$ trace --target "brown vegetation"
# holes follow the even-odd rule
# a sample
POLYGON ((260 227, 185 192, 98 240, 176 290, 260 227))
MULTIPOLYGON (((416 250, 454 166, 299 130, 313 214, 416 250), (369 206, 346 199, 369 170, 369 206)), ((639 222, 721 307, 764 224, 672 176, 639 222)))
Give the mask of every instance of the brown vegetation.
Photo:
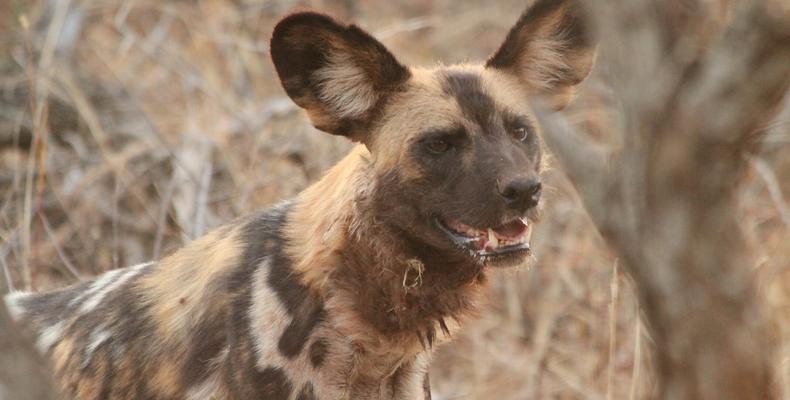
MULTIPOLYGON (((210 0, 202 1, 0 1, 0 266, 18 288, 45 289, 71 283, 105 270, 160 257, 222 222, 296 194, 348 151, 347 141, 316 132, 279 87, 266 47, 274 22, 297 5, 317 8, 357 22, 389 46, 406 65, 481 59, 492 53, 525 5, 523 1, 441 0, 378 1, 320 0, 311 2, 210 0)), ((672 33, 695 26, 693 49, 712 48, 710 55, 729 52, 748 66, 754 53, 747 51, 762 33, 745 29, 720 39, 719 24, 732 18, 724 12, 708 24, 684 24, 689 15, 668 13, 673 29, 657 40, 666 47, 643 47, 657 42, 641 24, 602 24, 604 38, 624 28, 634 29, 620 49, 603 48, 596 68, 566 118, 603 152, 624 147, 641 156, 651 147, 660 160, 625 156, 624 176, 596 174, 587 181, 574 166, 569 169, 596 224, 620 257, 606 247, 559 168, 550 169, 542 219, 533 236, 536 260, 529 268, 498 272, 488 307, 452 344, 442 349, 433 367, 431 380, 438 398, 499 399, 548 398, 628 399, 656 396, 655 372, 673 368, 679 351, 666 327, 701 326, 718 334, 714 346, 730 346, 729 327, 742 327, 742 316, 760 314, 777 326, 775 386, 787 395, 790 384, 787 360, 790 332, 790 186, 790 107, 769 123, 763 119, 768 103, 753 109, 722 107, 710 101, 707 82, 696 77, 663 87, 660 72, 676 77, 698 53, 677 53, 679 70, 651 68, 680 40, 672 33), (640 304, 626 269, 640 286, 666 300, 678 293, 663 291, 664 240, 677 229, 667 204, 678 200, 705 212, 679 216, 680 221, 695 221, 695 239, 713 232, 728 240, 696 247, 682 241, 675 256, 705 268, 697 280, 683 281, 691 293, 727 271, 746 293, 728 315, 707 314, 708 308, 721 309, 719 300, 703 302, 690 326, 659 304, 640 304), (727 137, 732 126, 739 138, 760 122, 768 124, 764 136, 743 141, 754 151, 742 160, 722 148, 735 163, 720 171, 716 143, 700 143, 677 132, 705 130, 727 137), (600 188, 620 179, 650 185, 647 197, 611 196, 602 201, 585 186, 600 188), (668 174, 682 179, 683 185, 718 183, 702 192, 680 191, 668 174), (672 89, 696 88, 677 103, 666 103, 672 89), (629 215, 626 227, 607 225, 609 215, 629 215), (713 208, 730 212, 714 223, 702 217, 713 208), (640 124, 645 113, 667 117, 640 124), (663 256, 644 264, 637 261, 657 252, 663 256), (673 348, 672 353, 657 353, 653 363, 651 353, 655 349, 673 348), (646 314, 651 330, 640 324, 641 313, 646 314), (721 258, 736 251, 751 257, 721 258), (622 108, 629 119, 613 118, 622 108)), ((597 12, 612 21, 639 21, 641 2, 621 1, 613 4, 633 4, 626 16, 597 12)), ((766 85, 760 73, 744 77, 724 68, 725 77, 741 77, 754 85, 766 85)), ((770 18, 757 25, 773 29, 764 35, 783 35, 770 18)), ((776 2, 772 17, 788 19, 788 9, 776 2)), ((768 99, 764 92, 746 92, 753 100, 768 99)), ((743 379, 763 371, 762 366, 743 372, 743 379)), ((773 354, 757 353, 757 365, 773 354)), ((681 296, 676 299, 685 306, 692 298, 681 296)), ((707 337, 696 337, 692 348, 707 337)))

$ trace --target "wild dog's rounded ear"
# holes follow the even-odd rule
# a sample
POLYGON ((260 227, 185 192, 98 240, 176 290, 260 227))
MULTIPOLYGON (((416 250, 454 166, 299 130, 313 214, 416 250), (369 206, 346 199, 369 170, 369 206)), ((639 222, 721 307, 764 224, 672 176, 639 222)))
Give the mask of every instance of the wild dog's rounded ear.
POLYGON ((314 125, 319 129, 332 134, 347 136, 356 141, 365 142, 372 121, 388 96, 394 92, 411 76, 409 70, 398 62, 382 44, 357 26, 340 24, 327 15, 311 12, 301 12, 286 17, 277 24, 272 35, 270 49, 272 59, 285 91, 296 104, 305 109, 314 125))
POLYGON ((546 96, 547 104, 556 109, 563 109, 570 101, 574 86, 583 81, 591 71, 595 56, 595 48, 581 14, 583 10, 577 0, 537 0, 520 18, 508 34, 504 42, 498 50, 486 63, 486 67, 497 69, 516 76, 528 89, 537 91, 546 96))

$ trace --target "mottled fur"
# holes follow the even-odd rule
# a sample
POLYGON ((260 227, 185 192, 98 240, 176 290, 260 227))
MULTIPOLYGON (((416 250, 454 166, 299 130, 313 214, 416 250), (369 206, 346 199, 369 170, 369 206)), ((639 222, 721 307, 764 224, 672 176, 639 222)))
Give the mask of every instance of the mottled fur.
POLYGON ((287 93, 306 110, 317 128, 361 142, 349 155, 295 199, 217 229, 158 262, 107 272, 94 280, 43 294, 14 293, 5 298, 13 316, 36 338, 39 349, 49 356, 63 392, 76 399, 267 399, 275 400, 430 399, 427 371, 433 349, 459 329, 459 322, 475 311, 491 265, 520 263, 513 257, 494 261, 477 259, 453 246, 434 226, 436 216, 461 219, 474 226, 496 226, 534 212, 534 205, 502 201, 501 182, 537 178, 542 164, 536 124, 526 100, 529 95, 565 94, 590 71, 592 52, 584 39, 573 2, 543 0, 527 11, 486 66, 462 65, 428 70, 404 68, 381 44, 356 26, 346 26, 318 13, 300 13, 285 18, 275 29, 271 47, 273 60, 287 93), (430 141, 446 143, 453 153, 432 154, 424 145, 430 141))

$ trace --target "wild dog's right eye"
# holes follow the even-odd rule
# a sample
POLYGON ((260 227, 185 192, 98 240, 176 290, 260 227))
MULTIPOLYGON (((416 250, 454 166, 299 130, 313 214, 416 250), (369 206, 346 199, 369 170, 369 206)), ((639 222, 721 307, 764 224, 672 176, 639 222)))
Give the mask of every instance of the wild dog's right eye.
POLYGON ((445 140, 431 140, 424 143, 425 148, 430 152, 434 154, 442 154, 446 152, 451 148, 451 144, 445 140))
POLYGON ((466 139, 466 132, 461 126, 452 128, 437 130, 424 133, 420 140, 420 145, 424 150, 426 152, 433 155, 441 155, 446 153, 451 150, 459 149, 463 147, 466 139))

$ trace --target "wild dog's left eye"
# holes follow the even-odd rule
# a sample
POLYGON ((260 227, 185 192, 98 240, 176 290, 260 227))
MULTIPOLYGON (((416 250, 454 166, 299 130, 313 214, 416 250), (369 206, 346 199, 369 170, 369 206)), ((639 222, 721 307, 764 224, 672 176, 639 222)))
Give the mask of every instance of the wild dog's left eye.
POLYGON ((525 141, 529 138, 530 131, 527 127, 523 126, 517 126, 519 127, 515 127, 512 131, 512 135, 518 140, 521 141, 525 141))

